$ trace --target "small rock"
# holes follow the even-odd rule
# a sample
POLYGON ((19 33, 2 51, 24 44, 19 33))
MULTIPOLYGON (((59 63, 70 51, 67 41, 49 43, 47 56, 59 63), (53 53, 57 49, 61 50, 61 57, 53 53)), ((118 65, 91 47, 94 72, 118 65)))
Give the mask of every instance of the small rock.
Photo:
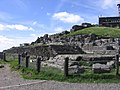
POLYGON ((0 65, 0 68, 4 68, 4 65, 0 65))

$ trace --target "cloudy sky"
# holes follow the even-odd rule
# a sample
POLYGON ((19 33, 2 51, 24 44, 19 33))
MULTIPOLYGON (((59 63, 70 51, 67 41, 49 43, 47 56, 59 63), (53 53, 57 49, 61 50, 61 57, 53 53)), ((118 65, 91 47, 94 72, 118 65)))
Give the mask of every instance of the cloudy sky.
POLYGON ((51 34, 63 31, 64 30, 69 30, 72 26, 76 24, 80 24, 84 22, 87 22, 94 23, 98 24, 98 17, 101 16, 117 16, 118 14, 117 8, 116 4, 120 2, 120 0, 0 0, 0 51, 7 49, 14 46, 18 46, 20 43, 24 43, 28 42, 29 43, 36 40, 36 38, 43 35, 47 33, 50 34, 51 34))

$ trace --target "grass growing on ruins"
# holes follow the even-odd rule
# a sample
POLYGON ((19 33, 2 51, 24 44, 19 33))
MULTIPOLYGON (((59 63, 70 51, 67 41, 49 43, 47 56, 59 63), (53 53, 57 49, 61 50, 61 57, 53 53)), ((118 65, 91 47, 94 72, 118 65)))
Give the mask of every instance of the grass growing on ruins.
POLYGON ((89 27, 91 28, 87 28, 74 32, 71 33, 66 35, 67 36, 73 36, 81 34, 95 34, 99 36, 100 37, 120 37, 120 29, 107 27, 89 27))
POLYGON ((85 73, 80 75, 69 75, 68 77, 64 77, 63 72, 62 72, 59 70, 55 68, 49 67, 51 68, 46 67, 43 71, 43 68, 39 74, 36 70, 32 69, 25 68, 23 67, 19 68, 18 65, 18 61, 16 60, 11 60, 7 62, 1 60, 0 63, 1 64, 10 64, 10 68, 11 66, 12 70, 16 70, 17 71, 21 74, 23 78, 28 79, 33 79, 37 80, 35 79, 44 80, 52 80, 64 82, 80 83, 120 83, 120 77, 116 77, 115 74, 115 70, 113 69, 111 73, 97 74, 93 74, 91 70, 89 69, 87 69, 85 73))
POLYGON ((47 80, 52 80, 64 82, 80 83, 120 83, 120 78, 116 78, 114 70, 113 71, 112 73, 100 74, 94 74, 90 71, 92 70, 88 70, 86 73, 79 75, 71 75, 67 77, 64 77, 63 73, 58 70, 59 69, 51 68, 46 68, 46 70, 44 70, 39 73, 36 71, 32 69, 27 69, 22 67, 20 70, 21 73, 22 71, 22 74, 23 78, 28 79, 32 79, 47 80))
POLYGON ((63 73, 59 70, 55 68, 50 67, 48 68, 49 67, 43 68, 45 69, 40 71, 42 72, 39 73, 36 71, 32 69, 27 69, 22 67, 21 69, 23 73, 22 72, 23 78, 28 79, 34 79, 47 80, 51 80, 64 81, 63 77, 64 79, 63 73), (23 72, 23 70, 24 70, 24 71, 23 72))

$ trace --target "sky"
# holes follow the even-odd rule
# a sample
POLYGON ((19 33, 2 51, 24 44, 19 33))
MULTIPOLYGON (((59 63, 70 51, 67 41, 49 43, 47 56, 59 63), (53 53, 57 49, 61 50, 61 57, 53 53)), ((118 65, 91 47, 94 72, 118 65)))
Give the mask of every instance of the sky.
POLYGON ((2 51, 6 49, 8 49, 14 46, 19 46, 19 44, 26 43, 30 43, 36 40, 38 36, 39 37, 45 35, 43 34, 47 34, 51 35, 52 34, 61 32, 65 30, 70 30, 73 25, 80 25, 81 23, 88 22, 94 24, 98 24, 98 17, 101 16, 118 16, 118 11, 117 4, 120 3, 120 0, 0 0, 0 51, 2 51))

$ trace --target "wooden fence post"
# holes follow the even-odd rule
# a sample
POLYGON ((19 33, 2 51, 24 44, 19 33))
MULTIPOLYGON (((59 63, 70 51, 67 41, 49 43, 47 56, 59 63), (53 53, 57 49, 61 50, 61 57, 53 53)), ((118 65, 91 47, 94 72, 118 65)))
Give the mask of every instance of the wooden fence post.
POLYGON ((116 58, 116 76, 119 76, 119 55, 117 53, 116 58))
POLYGON ((6 53, 3 53, 3 60, 6 61, 6 53))
POLYGON ((19 66, 21 63, 21 59, 22 57, 20 53, 18 56, 18 62, 19 66))
POLYGON ((40 72, 41 64, 41 58, 39 56, 37 59, 37 71, 40 72))
POLYGON ((26 68, 30 67, 29 66, 29 57, 31 56, 26 56, 26 68))
POLYGON ((64 67, 64 76, 67 77, 68 75, 68 66, 69 58, 67 57, 65 58, 64 67))

